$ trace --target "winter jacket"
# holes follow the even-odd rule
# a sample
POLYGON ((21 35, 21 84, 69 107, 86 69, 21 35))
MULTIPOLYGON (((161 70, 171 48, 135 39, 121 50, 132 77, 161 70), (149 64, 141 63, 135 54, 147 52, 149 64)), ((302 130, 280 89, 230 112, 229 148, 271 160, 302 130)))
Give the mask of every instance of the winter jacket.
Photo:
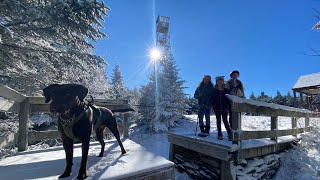
POLYGON ((197 99, 198 99, 198 104, 200 109, 210 109, 211 107, 211 103, 213 95, 213 85, 211 84, 205 84, 197 88, 194 94, 194 98, 197 99))
POLYGON ((243 98, 245 98, 244 91, 244 87, 241 81, 237 79, 235 80, 231 79, 227 81, 225 85, 226 85, 226 87, 229 91, 230 93, 229 94, 237 96, 243 98))
POLYGON ((225 88, 222 90, 220 90, 216 88, 214 88, 213 93, 212 104, 214 111, 223 111, 227 112, 228 111, 229 103, 230 103, 228 99, 228 98, 224 95, 229 94, 229 90, 225 88))

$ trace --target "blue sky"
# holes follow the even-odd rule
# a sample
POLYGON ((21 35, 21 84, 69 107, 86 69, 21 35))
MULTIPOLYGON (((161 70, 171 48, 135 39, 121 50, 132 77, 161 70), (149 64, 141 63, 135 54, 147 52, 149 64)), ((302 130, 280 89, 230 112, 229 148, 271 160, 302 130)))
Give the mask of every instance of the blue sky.
POLYGON ((185 86, 189 87, 184 91, 188 94, 192 94, 205 73, 213 76, 222 75, 228 77, 231 70, 236 69, 240 71, 240 79, 244 82, 247 98, 253 91, 257 96, 262 91, 273 97, 278 89, 283 95, 290 91, 299 76, 305 74, 320 72, 320 57, 304 55, 306 54, 315 54, 310 50, 309 46, 320 50, 320 32, 311 29, 318 20, 313 16, 318 14, 312 8, 320 10, 320 1, 264 0, 227 1, 205 0, 154 0, 109 0, 105 2, 111 9, 104 25, 106 29, 102 30, 108 35, 110 39, 99 40, 96 46, 96 52, 105 58, 109 64, 108 71, 109 76, 115 64, 119 64, 125 81, 130 88, 139 87, 147 83, 151 68, 147 66, 149 62, 148 51, 153 45, 153 37, 154 15, 170 16, 170 27, 171 45, 180 73, 180 77, 186 81, 185 86))

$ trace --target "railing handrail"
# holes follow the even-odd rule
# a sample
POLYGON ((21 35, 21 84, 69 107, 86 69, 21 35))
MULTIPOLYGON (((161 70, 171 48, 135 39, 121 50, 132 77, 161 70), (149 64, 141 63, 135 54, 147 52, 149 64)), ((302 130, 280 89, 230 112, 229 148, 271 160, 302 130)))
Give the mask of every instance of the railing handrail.
POLYGON ((240 161, 240 152, 242 148, 241 140, 257 139, 266 138, 270 138, 276 142, 278 142, 278 137, 283 136, 292 135, 296 136, 297 134, 309 131, 313 128, 309 126, 309 118, 317 113, 306 109, 294 108, 276 104, 263 102, 241 98, 233 95, 225 95, 231 102, 231 108, 232 114, 231 119, 232 123, 232 135, 231 137, 233 144, 238 144, 237 149, 239 149, 235 152, 235 157, 236 161, 240 161), (242 131, 241 126, 242 122, 241 117, 243 112, 256 113, 262 115, 271 116, 271 129, 268 131, 242 131), (292 129, 280 130, 278 128, 278 116, 286 116, 292 118, 292 129), (305 128, 297 128, 297 117, 305 117, 305 128))
POLYGON ((253 100, 241 98, 236 96, 227 94, 226 96, 232 103, 231 102, 231 107, 232 111, 237 112, 241 112, 258 113, 262 115, 273 116, 279 116, 298 117, 305 117, 306 115, 310 115, 315 114, 315 112, 305 109, 295 108, 277 104, 264 102, 253 100))
MULTIPOLYGON (((45 112, 43 113, 49 112, 49 104, 45 102, 45 98, 41 96, 26 96, 4 85, 0 85, 0 101, 0 111, 6 111, 19 113, 19 120, 18 143, 18 151, 23 151, 27 149, 28 140, 29 136, 31 141, 39 140, 39 138, 55 138, 57 137, 57 131, 51 131, 47 133, 45 132, 31 132, 28 135, 28 128, 27 123, 29 114, 35 112, 45 112)), ((126 108, 130 108, 129 103, 128 105, 128 100, 122 100, 100 99, 94 99, 94 104, 100 106, 109 108, 110 110, 126 108)), ((123 129, 123 133, 124 137, 129 137, 129 130, 128 117, 125 113, 124 118, 123 129)))

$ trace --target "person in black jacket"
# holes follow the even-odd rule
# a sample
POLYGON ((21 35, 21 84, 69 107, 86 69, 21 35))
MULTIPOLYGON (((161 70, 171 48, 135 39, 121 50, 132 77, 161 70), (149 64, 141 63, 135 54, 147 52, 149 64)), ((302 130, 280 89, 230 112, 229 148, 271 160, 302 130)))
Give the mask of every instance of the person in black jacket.
POLYGON ((200 136, 204 137, 209 135, 210 129, 210 116, 211 104, 213 92, 213 85, 211 81, 211 76, 207 75, 205 75, 200 83, 197 88, 194 94, 194 98, 199 100, 198 101, 199 109, 198 114, 199 120, 199 124, 201 132, 199 135, 200 136), (204 115, 206 119, 206 126, 204 126, 203 119, 204 115))
POLYGON ((229 101, 225 95, 229 93, 229 90, 225 88, 224 80, 224 76, 217 76, 216 79, 216 83, 213 93, 212 105, 216 116, 218 133, 218 139, 220 140, 224 139, 223 138, 221 130, 221 116, 228 134, 228 138, 230 141, 231 130, 229 124, 229 123, 227 120, 228 111, 229 107, 229 101))

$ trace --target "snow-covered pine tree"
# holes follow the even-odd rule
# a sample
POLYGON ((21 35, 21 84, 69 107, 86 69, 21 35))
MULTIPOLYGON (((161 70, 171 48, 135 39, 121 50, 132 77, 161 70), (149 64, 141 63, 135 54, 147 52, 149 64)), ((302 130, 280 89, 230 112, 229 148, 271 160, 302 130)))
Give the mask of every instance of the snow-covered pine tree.
POLYGON ((175 121, 182 117, 188 107, 186 103, 187 98, 183 91, 185 87, 183 85, 185 81, 179 77, 179 71, 177 67, 176 62, 171 51, 168 57, 160 62, 160 66, 161 64, 162 69, 159 75, 159 118, 154 119, 152 124, 153 128, 156 132, 163 131, 168 131, 168 128, 175 126, 175 121))
POLYGON ((126 88, 125 82, 124 84, 123 78, 121 74, 120 67, 118 64, 116 64, 113 70, 111 77, 111 81, 110 86, 111 84, 110 90, 110 94, 112 99, 119 99, 124 100, 124 99, 128 100, 129 94, 129 90, 127 86, 126 88))
POLYGON ((140 113, 139 112, 138 104, 140 103, 141 94, 141 90, 139 88, 135 87, 132 91, 131 89, 129 95, 128 101, 129 99, 129 104, 134 110, 134 112, 131 112, 129 115, 130 122, 134 123, 132 122, 139 123, 140 125, 140 120, 142 120, 142 117, 140 113))
POLYGON ((90 79, 94 74, 102 77, 106 75, 101 69, 105 63, 103 59, 92 52, 93 46, 92 42, 107 36, 99 29, 103 27, 101 23, 106 15, 106 11, 110 9, 101 1, 85 0, 80 1, 52 0, 5 0, 0 2, 0 83, 5 84, 15 89, 31 95, 50 83, 57 83, 66 81, 72 82, 70 79, 76 80, 74 82, 81 82, 81 79, 90 79), (82 74, 76 74, 75 77, 69 77, 65 74, 75 75, 74 71, 83 72, 82 74))
POLYGON ((139 106, 138 111, 141 115, 141 123, 146 125, 149 127, 148 128, 152 129, 152 124, 151 122, 155 119, 156 115, 155 108, 155 86, 156 82, 155 77, 155 73, 153 70, 149 77, 149 81, 148 84, 142 86, 141 91, 141 97, 139 100, 139 106))

